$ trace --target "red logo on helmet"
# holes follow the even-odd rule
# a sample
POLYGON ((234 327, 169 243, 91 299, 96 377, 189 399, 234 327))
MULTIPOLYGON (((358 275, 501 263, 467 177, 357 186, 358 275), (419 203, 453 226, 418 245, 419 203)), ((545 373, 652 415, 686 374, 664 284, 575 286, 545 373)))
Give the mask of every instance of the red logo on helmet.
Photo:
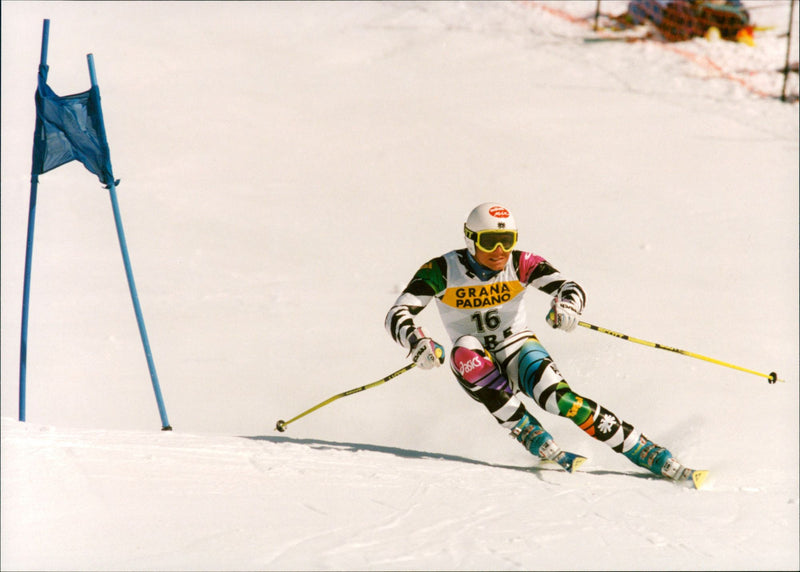
POLYGON ((489 209, 489 214, 494 217, 499 218, 509 218, 510 214, 507 209, 501 206, 494 206, 489 209))

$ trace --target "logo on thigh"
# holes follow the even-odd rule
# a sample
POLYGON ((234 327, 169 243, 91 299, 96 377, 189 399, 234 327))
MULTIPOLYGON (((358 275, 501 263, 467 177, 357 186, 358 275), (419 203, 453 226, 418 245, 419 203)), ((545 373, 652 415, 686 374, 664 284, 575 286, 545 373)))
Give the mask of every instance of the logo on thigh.
POLYGON ((473 371, 474 370, 479 368, 483 365, 483 361, 480 356, 475 355, 471 360, 457 362, 457 368, 459 372, 462 376, 473 371))
POLYGON ((494 368, 494 364, 490 358, 470 349, 459 347, 452 353, 453 364, 453 368, 456 373, 468 382, 473 383, 482 378, 488 372, 494 368))

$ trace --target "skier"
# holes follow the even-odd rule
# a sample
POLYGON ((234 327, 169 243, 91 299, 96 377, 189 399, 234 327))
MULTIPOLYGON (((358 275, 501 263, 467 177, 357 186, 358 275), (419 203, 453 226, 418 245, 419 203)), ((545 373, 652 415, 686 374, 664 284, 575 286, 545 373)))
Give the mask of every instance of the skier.
POLYGON ((566 279, 541 256, 515 249, 518 233, 514 217, 504 206, 492 202, 479 205, 469 215, 464 226, 466 248, 452 251, 429 261, 418 270, 386 315, 385 325, 392 338, 407 350, 418 367, 429 370, 444 363, 444 348, 415 323, 414 318, 432 299, 436 299, 441 318, 453 343, 450 359, 451 370, 462 387, 473 398, 483 404, 502 426, 535 456, 557 462, 570 473, 585 459, 562 450, 516 395, 521 392, 530 397, 545 411, 570 419, 585 432, 635 463, 659 476, 679 480, 687 479, 691 471, 681 465, 666 448, 656 445, 633 426, 590 398, 577 394, 563 378, 549 354, 526 324, 526 314, 523 300, 526 286, 531 286, 552 296, 551 307, 545 319, 550 326, 569 332, 576 327, 585 304, 585 293, 577 283, 566 279))

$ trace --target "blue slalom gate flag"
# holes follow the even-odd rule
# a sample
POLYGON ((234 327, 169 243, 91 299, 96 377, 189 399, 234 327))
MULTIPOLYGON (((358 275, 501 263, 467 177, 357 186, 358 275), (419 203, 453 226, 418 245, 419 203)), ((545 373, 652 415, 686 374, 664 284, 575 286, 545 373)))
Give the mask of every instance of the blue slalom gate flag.
POLYGON ((47 56, 49 37, 49 19, 43 21, 42 47, 35 98, 36 112, 28 221, 28 234, 25 260, 20 349, 19 418, 23 423, 26 419, 28 324, 34 231, 39 175, 77 159, 104 184, 109 192, 124 265, 137 322, 162 422, 162 430, 171 431, 163 400, 135 283, 121 218, 116 189, 119 182, 114 180, 94 64, 93 54, 87 54, 91 87, 88 91, 68 96, 58 96, 47 84, 47 56))
POLYGON ((113 178, 109 149, 103 133, 102 118, 99 90, 96 85, 86 92, 65 96, 59 96, 46 84, 47 66, 40 66, 38 77, 38 85, 35 97, 36 107, 36 124, 33 149, 32 175, 37 175, 47 172, 73 160, 78 160, 104 184, 118 183, 113 178))

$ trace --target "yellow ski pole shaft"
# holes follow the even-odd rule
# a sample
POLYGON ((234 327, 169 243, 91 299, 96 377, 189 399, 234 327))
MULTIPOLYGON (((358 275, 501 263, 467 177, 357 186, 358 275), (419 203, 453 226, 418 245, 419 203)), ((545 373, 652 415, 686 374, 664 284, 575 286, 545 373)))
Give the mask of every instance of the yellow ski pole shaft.
POLYGON ((415 367, 416 363, 413 362, 375 382, 346 391, 335 395, 307 410, 301 413, 287 421, 282 420, 278 420, 275 428, 277 431, 284 432, 289 424, 339 399, 383 384, 415 367))
POLYGON ((719 360, 684 350, 637 338, 588 323, 579 321, 577 325, 635 343, 680 354, 686 356, 698 359, 762 377, 767 378, 769 383, 773 384, 777 381, 784 382, 784 380, 778 378, 777 373, 773 372, 766 374, 745 368, 719 360))

